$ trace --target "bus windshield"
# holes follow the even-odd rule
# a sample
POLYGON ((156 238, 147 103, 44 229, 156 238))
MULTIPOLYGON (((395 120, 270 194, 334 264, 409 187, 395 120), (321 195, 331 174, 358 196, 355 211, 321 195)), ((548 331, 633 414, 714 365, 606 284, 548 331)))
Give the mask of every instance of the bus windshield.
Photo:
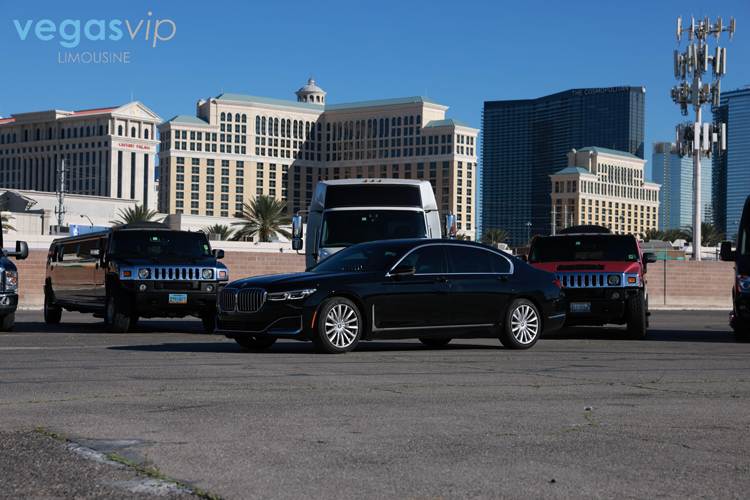
POLYGON ((542 262, 596 261, 630 261, 635 262, 639 261, 639 250, 633 236, 623 235, 572 235, 566 236, 541 237, 534 240, 531 254, 529 258, 529 263, 542 262))
POLYGON ((360 243, 368 241, 427 237, 424 212, 415 210, 364 210, 328 211, 324 213, 320 247, 348 247, 360 243))

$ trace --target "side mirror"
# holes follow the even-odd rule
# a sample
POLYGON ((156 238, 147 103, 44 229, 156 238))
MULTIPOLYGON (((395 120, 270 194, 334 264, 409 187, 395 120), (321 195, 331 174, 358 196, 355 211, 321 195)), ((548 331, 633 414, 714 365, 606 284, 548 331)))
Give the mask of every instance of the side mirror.
POLYGON ((90 249, 90 256, 97 258, 100 257, 101 253, 101 249, 97 247, 90 249))
POLYGON ((19 260, 23 260, 27 258, 29 252, 27 243, 24 241, 16 241, 16 252, 8 252, 8 256, 12 256, 19 260))
POLYGON ((519 254, 521 255, 517 255, 517 258, 522 261, 524 262, 528 262, 528 256, 525 254, 519 254))
POLYGON ((658 261, 658 257, 657 254, 650 252, 645 252, 643 255, 644 262, 647 263, 654 263, 658 261))
POLYGON ((301 216, 294 216, 292 219, 292 249, 296 251, 303 249, 303 237, 302 220, 301 216))
POLYGON ((416 270, 416 266, 403 265, 399 265, 392 269, 389 274, 393 276, 410 276, 415 274, 416 270))
POLYGON ((214 257, 218 260, 223 259, 225 255, 223 249, 214 249, 213 252, 214 257))
POLYGON ((730 241, 725 241, 721 243, 720 250, 720 259, 723 261, 737 261, 737 252, 732 250, 732 245, 730 241))
POLYGON ((447 214, 446 217, 446 238, 452 239, 456 239, 456 216, 453 214, 447 214))

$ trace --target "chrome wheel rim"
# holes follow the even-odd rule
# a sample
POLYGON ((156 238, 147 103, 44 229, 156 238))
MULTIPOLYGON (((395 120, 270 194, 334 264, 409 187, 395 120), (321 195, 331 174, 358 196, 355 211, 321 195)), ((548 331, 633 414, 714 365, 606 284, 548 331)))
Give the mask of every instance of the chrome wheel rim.
POLYGON ((357 337, 359 327, 357 315, 353 308, 345 304, 337 304, 330 309, 325 320, 325 333, 328 340, 331 344, 337 348, 346 348, 352 345, 357 337))
POLYGON ((534 309, 530 305, 522 304, 515 309, 511 317, 511 327, 514 338, 521 344, 529 344, 536 338, 539 328, 539 324, 538 317, 534 309))

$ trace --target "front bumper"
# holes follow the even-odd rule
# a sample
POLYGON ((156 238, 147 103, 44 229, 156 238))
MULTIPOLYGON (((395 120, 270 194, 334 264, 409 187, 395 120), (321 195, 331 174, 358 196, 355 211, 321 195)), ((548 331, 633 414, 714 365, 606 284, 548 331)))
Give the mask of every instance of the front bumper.
POLYGON ((257 312, 228 312, 219 310, 217 317, 217 333, 223 334, 229 338, 261 334, 303 340, 309 340, 309 332, 308 327, 312 324, 313 314, 296 301, 283 301, 285 302, 265 303, 257 312))
POLYGON ((639 292, 639 288, 589 288, 587 289, 565 289, 567 308, 565 326, 586 325, 603 325, 609 323, 624 323, 624 318, 627 302, 636 297, 639 292), (589 304, 588 311, 582 311, 575 306, 579 304, 589 304))
POLYGON ((735 296, 733 302, 734 309, 730 315, 730 326, 733 328, 750 330, 750 294, 735 292, 735 296))
POLYGON ((19 296, 16 294, 0 294, 0 316, 5 316, 14 312, 17 310, 19 296))
POLYGON ((168 317, 201 316, 215 311, 217 295, 225 283, 211 282, 174 282, 134 281, 132 282, 121 282, 123 287, 131 292, 132 302, 134 313, 142 317, 168 317), (185 302, 175 302, 174 299, 181 299, 176 296, 185 296, 185 302), (141 285, 145 285, 145 290, 141 290, 141 285), (207 290, 209 286, 213 287, 211 291, 207 290), (169 300, 171 295, 174 300, 169 300))

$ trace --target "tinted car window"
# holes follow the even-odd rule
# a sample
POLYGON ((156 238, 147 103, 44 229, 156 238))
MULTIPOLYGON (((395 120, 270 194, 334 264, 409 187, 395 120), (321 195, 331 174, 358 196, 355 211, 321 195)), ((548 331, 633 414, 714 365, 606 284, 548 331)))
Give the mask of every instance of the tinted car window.
POLYGON ((178 255, 199 258, 209 257, 211 253, 207 238, 204 233, 188 233, 173 231, 123 231, 114 233, 111 251, 112 254, 140 254, 148 257, 162 255, 178 255))
POLYGON ((491 255, 488 251, 478 248, 451 245, 447 245, 446 247, 452 266, 452 272, 465 274, 470 273, 493 273, 491 260, 490 259, 491 255))
POLYGON ((414 266, 416 269, 416 274, 437 274, 445 272, 444 271, 442 245, 428 245, 417 249, 410 253, 401 261, 399 265, 414 266))
POLYGON ((633 236, 621 235, 571 235, 567 236, 544 237, 535 239, 529 261, 530 262, 596 261, 639 261, 639 253, 637 245, 633 236))
POLYGON ((396 258, 402 251, 400 246, 381 244, 374 245, 361 245, 345 249, 337 253, 308 270, 315 272, 360 271, 367 272, 388 269, 394 263, 396 258))
POLYGON ((490 255, 494 273, 509 273, 511 265, 509 260, 500 255, 493 252, 488 252, 490 255))

